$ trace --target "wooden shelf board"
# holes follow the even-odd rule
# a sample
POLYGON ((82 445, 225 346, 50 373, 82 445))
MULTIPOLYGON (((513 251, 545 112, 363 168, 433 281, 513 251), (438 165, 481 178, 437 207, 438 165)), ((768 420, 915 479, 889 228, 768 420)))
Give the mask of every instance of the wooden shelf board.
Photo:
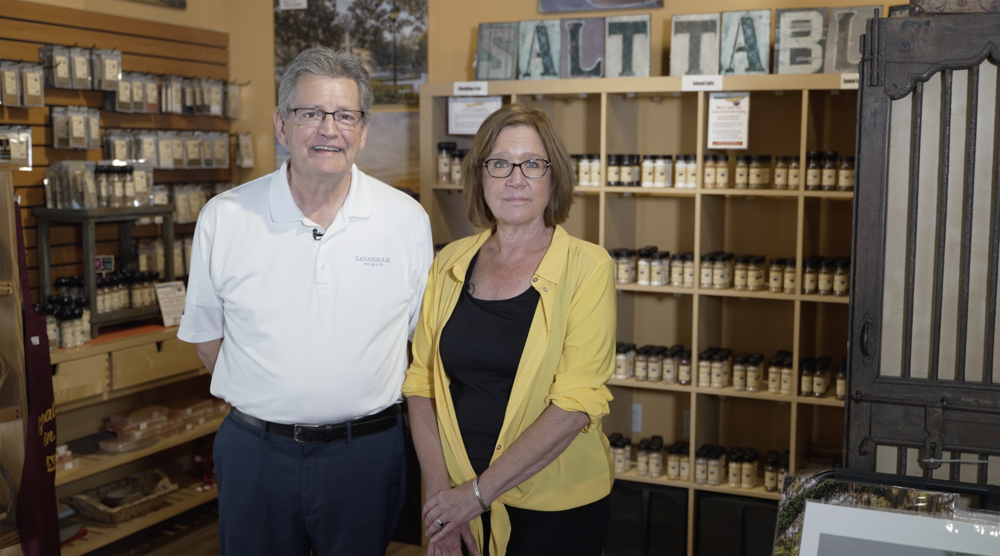
POLYGON ((846 192, 834 191, 830 192, 820 191, 803 191, 803 196, 807 198, 818 198, 846 200, 853 200, 854 195, 853 192, 846 192))
POLYGON ((633 379, 610 379, 607 384, 613 386, 641 389, 683 392, 687 393, 694 392, 698 394, 718 396, 727 396, 778 402, 796 402, 800 404, 815 405, 822 405, 836 407, 843 407, 845 403, 829 393, 822 398, 799 396, 787 396, 771 394, 767 392, 736 392, 731 386, 723 389, 707 388, 698 387, 693 385, 687 386, 676 384, 667 384, 662 382, 640 381, 633 379))
POLYGON ((586 188, 597 191, 622 195, 631 195, 655 197, 695 197, 698 190, 696 189, 672 188, 674 187, 662 188, 635 187, 603 186, 601 187, 590 187, 586 188))
POLYGON ((51 365, 88 357, 143 344, 171 339, 176 337, 177 327, 164 327, 160 325, 146 325, 104 334, 80 347, 69 349, 60 349, 50 355, 51 365))
POLYGON ((181 373, 157 380, 142 383, 131 387, 109 391, 104 393, 84 398, 61 404, 56 404, 55 409, 57 414, 66 413, 84 407, 133 394, 177 382, 208 374, 208 370, 203 367, 201 369, 181 373))
POLYGON ((756 197, 798 198, 805 192, 793 190, 755 189, 744 189, 726 188, 724 189, 700 189, 699 192, 706 195, 721 196, 756 197))
POLYGON ((766 299, 786 301, 795 301, 796 294, 783 294, 773 293, 769 291, 738 291, 734 289, 725 289, 721 290, 709 289, 699 289, 694 291, 700 295, 752 299, 766 299))
POLYGON ((0 423, 17 420, 22 417, 21 411, 21 407, 18 405, 0 403, 0 423))
POLYGON ((849 304, 850 300, 850 296, 840 296, 828 295, 824 296, 811 294, 809 295, 799 295, 798 298, 802 301, 821 303, 849 304))
POLYGON ((8 526, 5 522, 2 528, 0 528, 0 550, 2 550, 13 546, 20 545, 21 540, 17 529, 11 527, 9 531, 8 526))
POLYGON ((678 384, 667 384, 663 382, 643 381, 638 381, 634 379, 617 379, 611 378, 607 384, 611 386, 618 386, 632 388, 667 391, 671 391, 689 393, 693 391, 692 386, 685 386, 678 384))
MULTIPOLYGON (((563 79, 543 80, 523 80, 493 81, 489 82, 489 95, 542 95, 558 98, 579 98, 579 95, 622 94, 633 93, 640 97, 650 97, 665 93, 682 92, 682 77, 657 76, 642 78, 563 79)), ((723 91, 751 91, 840 90, 841 74, 837 73, 824 74, 723 76, 723 91)), ((453 82, 434 82, 421 85, 421 94, 443 97, 453 96, 453 82)), ((683 93, 693 95, 698 93, 683 93)))
POLYGON ((80 465, 68 471, 56 471, 55 486, 60 486, 113 468, 128 462, 134 461, 215 432, 221 424, 222 418, 195 427, 190 430, 177 433, 163 437, 155 444, 147 448, 130 452, 115 454, 108 454, 100 453, 80 456, 80 465))
POLYGON ((195 491, 193 487, 201 483, 197 480, 188 476, 170 477, 181 488, 167 496, 168 504, 156 510, 135 519, 119 524, 103 523, 82 518, 76 515, 71 518, 81 522, 88 532, 84 537, 62 546, 62 556, 79 556, 90 552, 158 523, 217 498, 217 489, 200 492, 195 491))
POLYGON ((752 489, 732 488, 727 485, 714 486, 705 484, 696 484, 691 482, 667 479, 665 475, 655 478, 647 476, 639 476, 634 466, 629 471, 622 473, 616 473, 616 480, 620 480, 678 488, 684 488, 696 491, 703 491, 775 500, 780 500, 780 492, 767 492, 763 486, 759 485, 752 489))
POLYGON ((664 294, 691 295, 695 293, 695 289, 670 286, 640 286, 633 283, 631 284, 616 284, 616 289, 620 291, 626 291, 643 293, 664 294))

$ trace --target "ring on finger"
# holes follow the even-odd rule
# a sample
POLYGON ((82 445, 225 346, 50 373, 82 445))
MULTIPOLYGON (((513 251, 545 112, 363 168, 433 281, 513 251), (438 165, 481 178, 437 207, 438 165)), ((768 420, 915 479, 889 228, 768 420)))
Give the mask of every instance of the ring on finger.
POLYGON ((445 527, 448 523, 441 520, 440 516, 439 518, 436 519, 436 523, 441 527, 445 527))

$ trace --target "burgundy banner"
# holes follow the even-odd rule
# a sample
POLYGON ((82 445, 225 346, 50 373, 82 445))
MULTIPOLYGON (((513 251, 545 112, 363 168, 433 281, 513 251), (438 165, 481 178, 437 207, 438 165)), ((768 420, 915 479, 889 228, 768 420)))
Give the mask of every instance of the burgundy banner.
POLYGON ((55 487, 55 464, 56 430, 53 387, 45 315, 34 311, 27 266, 20 206, 15 204, 16 223, 23 313, 28 425, 22 479, 17 502, 17 518, 22 550, 26 556, 60 556, 59 531, 55 487))

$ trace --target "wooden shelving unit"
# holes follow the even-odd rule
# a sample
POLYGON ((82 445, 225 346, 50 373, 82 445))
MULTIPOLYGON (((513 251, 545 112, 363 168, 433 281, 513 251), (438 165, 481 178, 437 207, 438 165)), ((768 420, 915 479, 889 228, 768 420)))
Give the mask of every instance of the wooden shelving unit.
POLYGON ((126 537, 132 534, 217 498, 217 490, 196 491, 193 487, 200 483, 187 475, 170 477, 173 482, 179 485, 179 489, 168 495, 166 505, 145 515, 120 524, 110 524, 79 518, 83 525, 88 531, 87 536, 62 546, 62 556, 79 556, 90 552, 126 537))
POLYGON ((138 450, 116 454, 97 453, 78 457, 80 463, 69 470, 61 470, 57 469, 55 481, 57 487, 122 465, 168 449, 207 435, 217 431, 222 421, 221 417, 190 429, 160 438, 158 442, 150 447, 138 450))
MULTIPOLYGON (((701 163, 705 151, 708 93, 682 91, 681 77, 527 81, 490 81, 488 94, 539 106, 548 113, 570 154, 597 154, 606 162, 608 154, 697 155, 699 180, 695 189, 590 186, 575 188, 574 205, 565 227, 570 234, 610 249, 657 245, 661 251, 694 253, 696 266, 702 254, 715 251, 797 258, 797 283, 802 284, 802 261, 812 256, 841 257, 850 256, 853 192, 703 189, 701 163)), ((849 297, 618 285, 618 340, 639 345, 686 345, 694 355, 711 345, 769 356, 784 348, 794 353, 796 378, 800 358, 830 355, 834 366, 846 356, 849 297)), ((825 398, 783 396, 614 379, 609 384, 615 399, 602 427, 606 433, 621 432, 634 440, 660 434, 668 445, 678 440, 689 440, 692 454, 701 444, 753 447, 762 455, 769 450, 790 451, 791 473, 799 470, 810 452, 826 453, 843 442, 844 403, 829 393, 825 398), (632 423, 636 407, 642 418, 632 423)), ((840 90, 840 74, 724 76, 723 90, 750 92, 750 138, 748 151, 728 151, 731 166, 738 154, 798 155, 803 163, 809 150, 833 150, 854 155, 856 91, 840 90)), ((442 141, 456 142, 461 149, 471 147, 472 137, 447 134, 447 97, 453 93, 453 82, 421 85, 421 202, 430 216, 435 243, 446 243, 477 232, 467 220, 459 185, 436 184, 435 146, 442 141)), ((690 484, 638 476, 632 470, 617 479, 688 489, 688 554, 694 554, 696 493, 704 491, 777 500, 779 493, 690 484)))

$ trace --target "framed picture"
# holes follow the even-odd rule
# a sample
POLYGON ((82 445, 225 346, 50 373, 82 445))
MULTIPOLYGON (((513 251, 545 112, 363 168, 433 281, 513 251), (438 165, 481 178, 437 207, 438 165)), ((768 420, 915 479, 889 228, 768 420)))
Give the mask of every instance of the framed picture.
POLYGON ((663 8, 663 0, 539 0, 539 13, 551 13, 585 11, 635 8, 640 9, 663 8))

